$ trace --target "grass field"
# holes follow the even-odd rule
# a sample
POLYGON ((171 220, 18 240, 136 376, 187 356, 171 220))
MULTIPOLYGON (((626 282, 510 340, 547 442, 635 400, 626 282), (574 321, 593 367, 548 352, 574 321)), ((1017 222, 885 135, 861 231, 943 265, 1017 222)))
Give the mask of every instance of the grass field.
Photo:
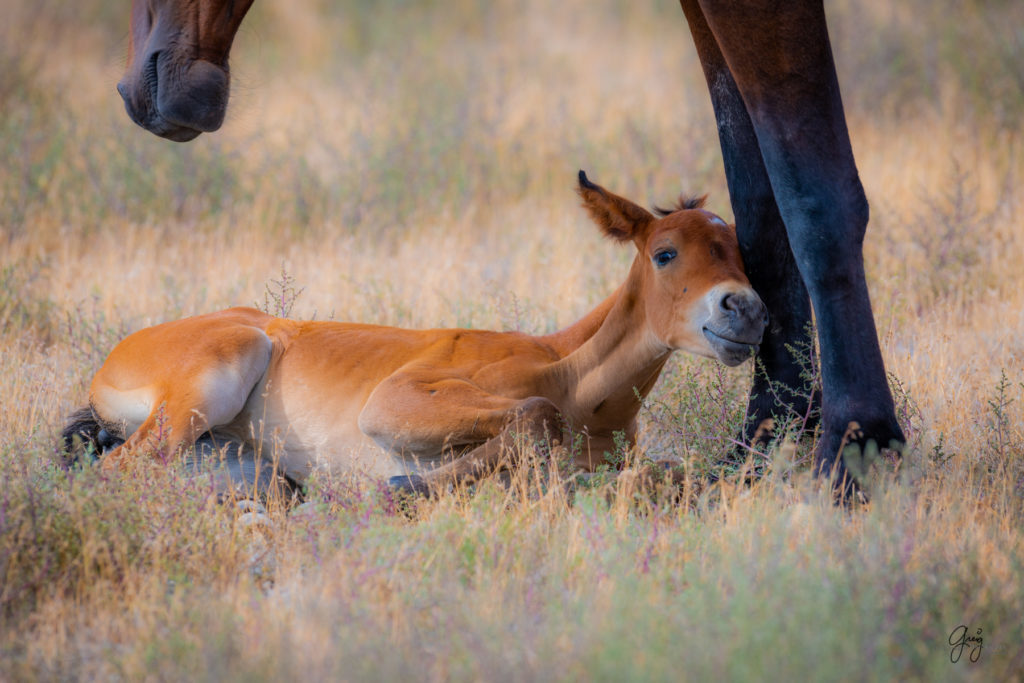
POLYGON ((290 309, 293 316, 396 324, 552 331, 584 314, 624 278, 632 254, 600 237, 572 193, 576 169, 631 199, 665 203, 682 191, 710 194, 709 208, 730 215, 711 107, 682 15, 672 2, 257 1, 234 44, 234 95, 224 129, 183 146, 160 140, 129 123, 114 88, 123 64, 129 2, 0 0, 0 581, 0 679, 285 680, 1020 680, 1024 674, 1024 60, 1024 4, 1009 2, 826 2, 855 152, 872 209, 865 254, 882 347, 910 448, 900 468, 875 471, 870 505, 834 508, 805 471, 810 440, 767 453, 765 477, 751 489, 732 480, 702 488, 696 478, 731 448, 752 371, 681 356, 672 361, 644 414, 639 456, 680 458, 695 476, 682 501, 637 494, 626 479, 568 497, 558 488, 527 495, 488 484, 402 512, 375 484, 321 477, 299 510, 271 500, 272 536, 244 527, 204 482, 167 467, 141 464, 121 476, 59 468, 55 440, 66 414, 83 404, 89 379, 119 338, 146 325, 240 303, 290 309), (952 663, 950 637, 961 624, 984 639, 952 663))

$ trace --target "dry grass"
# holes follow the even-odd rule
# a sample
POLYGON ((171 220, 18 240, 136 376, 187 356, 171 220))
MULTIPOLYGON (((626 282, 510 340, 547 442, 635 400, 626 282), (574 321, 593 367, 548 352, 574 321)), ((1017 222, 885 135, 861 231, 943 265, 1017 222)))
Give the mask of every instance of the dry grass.
MULTIPOLYGON (((1021 8, 1011 3, 828 3, 857 160, 873 209, 866 254, 883 349, 913 448, 898 474, 880 472, 871 506, 841 511, 823 500, 799 465, 809 445, 777 450, 765 481, 753 490, 726 484, 679 503, 633 496, 626 481, 579 495, 571 507, 559 490, 517 497, 494 486, 420 506, 410 517, 373 485, 320 480, 299 512, 272 504, 273 541, 239 526, 203 482, 152 465, 111 480, 92 470, 67 473, 54 465, 55 433, 112 345, 129 330, 180 316, 259 300, 284 266, 304 289, 292 314, 416 326, 453 325, 544 332, 573 321, 620 282, 630 255, 599 238, 570 191, 576 168, 630 197, 662 203, 681 190, 711 192, 711 207, 727 214, 728 203, 709 103, 679 8, 606 2, 397 3, 257 2, 235 45, 235 96, 225 130, 184 147, 161 141, 129 125, 112 88, 119 75, 126 9, 98 2, 4 0, 0 52, 0 468, 0 678, 249 679, 751 679, 1019 679, 1024 668, 1024 504, 1024 191, 1021 8), (949 633, 960 623, 985 632, 980 661, 950 663, 949 633)), ((645 454, 680 456, 698 471, 729 446, 749 372, 678 357, 654 397, 643 437, 645 454)))

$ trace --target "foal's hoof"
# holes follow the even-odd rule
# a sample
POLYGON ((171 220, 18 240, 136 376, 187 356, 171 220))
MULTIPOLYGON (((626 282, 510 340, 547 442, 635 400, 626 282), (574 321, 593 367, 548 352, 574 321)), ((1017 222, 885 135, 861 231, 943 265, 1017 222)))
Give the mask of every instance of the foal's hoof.
POLYGON ((413 474, 409 475, 400 475, 389 478, 388 483, 388 487, 395 491, 425 497, 429 497, 430 493, 430 488, 424 479, 418 475, 413 474))
POLYGON ((237 501, 236 506, 239 514, 235 522, 239 528, 246 529, 262 534, 265 539, 273 538, 275 529, 273 522, 267 514, 264 506, 256 501, 246 499, 237 501))
POLYGON ((100 455, 106 454, 122 444, 126 441, 112 434, 106 428, 101 428, 96 437, 96 445, 100 455))

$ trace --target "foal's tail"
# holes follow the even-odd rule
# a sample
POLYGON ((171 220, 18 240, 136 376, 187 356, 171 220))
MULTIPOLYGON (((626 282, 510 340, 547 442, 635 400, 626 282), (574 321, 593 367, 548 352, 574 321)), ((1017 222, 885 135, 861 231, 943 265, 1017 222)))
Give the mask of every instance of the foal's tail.
POLYGON ((103 447, 100 442, 100 432, 104 429, 90 406, 85 406, 70 414, 61 434, 61 441, 62 453, 67 464, 73 464, 82 460, 88 461, 95 460, 102 451, 103 447))

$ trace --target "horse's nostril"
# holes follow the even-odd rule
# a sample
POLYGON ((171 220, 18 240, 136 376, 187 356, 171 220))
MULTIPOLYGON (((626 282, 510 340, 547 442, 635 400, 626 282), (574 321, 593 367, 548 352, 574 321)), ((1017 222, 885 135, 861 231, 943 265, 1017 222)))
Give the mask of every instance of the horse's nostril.
POLYGON ((734 317, 739 311, 739 306, 738 306, 733 293, 727 293, 719 300, 719 306, 722 311, 734 317))
POLYGON ((718 303, 721 313, 734 321, 742 317, 746 321, 752 323, 760 320, 766 327, 770 319, 766 305, 757 297, 734 292, 725 294, 721 297, 718 303))

